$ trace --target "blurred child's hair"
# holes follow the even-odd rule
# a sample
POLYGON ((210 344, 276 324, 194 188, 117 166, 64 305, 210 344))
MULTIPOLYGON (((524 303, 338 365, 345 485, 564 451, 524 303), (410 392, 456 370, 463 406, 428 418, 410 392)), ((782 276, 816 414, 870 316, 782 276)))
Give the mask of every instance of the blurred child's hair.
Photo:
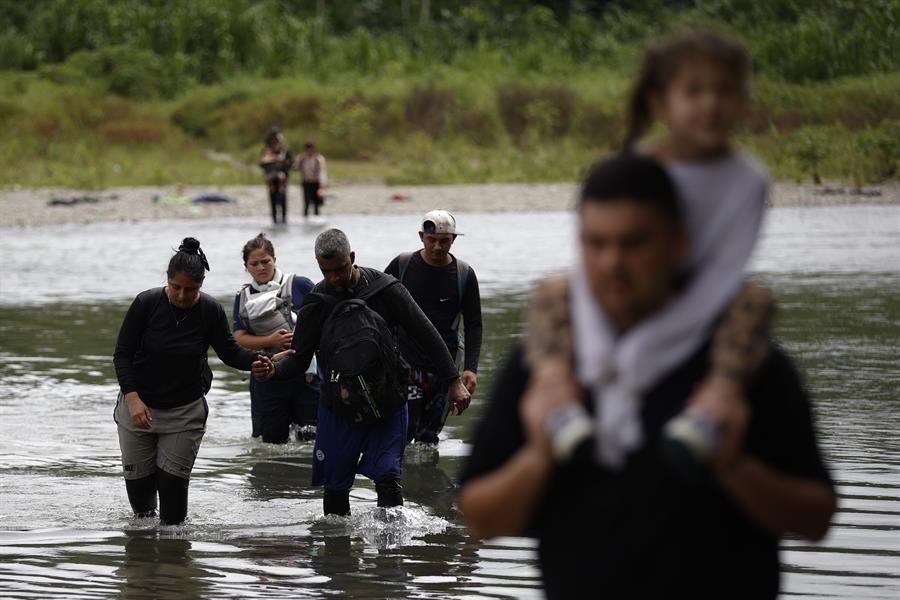
POLYGON ((647 50, 640 72, 632 90, 628 103, 627 128, 624 144, 626 150, 643 135, 651 125, 653 118, 650 105, 650 97, 654 94, 661 94, 676 75, 680 67, 687 61, 700 59, 716 63, 733 76, 742 94, 746 97, 750 72, 750 61, 745 48, 739 42, 715 32, 707 30, 694 30, 674 35, 656 44, 647 50))

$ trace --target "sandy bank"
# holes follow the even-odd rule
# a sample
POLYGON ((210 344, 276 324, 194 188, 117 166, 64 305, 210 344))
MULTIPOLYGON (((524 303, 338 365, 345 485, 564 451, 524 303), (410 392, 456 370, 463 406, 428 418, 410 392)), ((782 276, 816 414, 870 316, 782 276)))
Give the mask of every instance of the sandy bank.
MULTIPOLYGON (((270 214, 266 192, 262 186, 227 186, 223 187, 128 187, 94 191, 53 188, 0 190, 0 227, 24 227, 71 223, 179 218, 199 218, 262 215, 270 214), (178 196, 190 198, 201 193, 223 194, 236 200, 232 204, 176 204, 154 201, 154 197, 178 196), (97 200, 69 205, 49 205, 52 198, 67 199, 86 196, 97 200)), ((576 186, 569 184, 481 184, 426 186, 388 186, 371 184, 330 187, 324 213, 331 214, 423 213, 438 207, 454 211, 538 211, 565 210, 571 206, 576 186)), ((837 188, 822 193, 822 188, 807 184, 777 183, 769 200, 772 206, 791 206, 857 204, 900 204, 900 183, 877 187, 879 195, 863 195, 837 188)), ((288 200, 288 218, 300 218, 302 214, 302 194, 295 184, 290 190, 288 200)))

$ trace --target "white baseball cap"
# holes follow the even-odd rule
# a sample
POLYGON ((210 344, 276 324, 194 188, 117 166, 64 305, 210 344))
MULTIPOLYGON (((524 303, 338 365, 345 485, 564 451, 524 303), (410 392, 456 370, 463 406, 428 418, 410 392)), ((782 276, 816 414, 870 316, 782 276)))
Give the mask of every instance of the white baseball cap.
POLYGON ((420 231, 424 233, 446 233, 456 235, 463 235, 456 231, 456 221, 453 215, 449 212, 445 210, 433 210, 424 215, 420 227, 420 231))

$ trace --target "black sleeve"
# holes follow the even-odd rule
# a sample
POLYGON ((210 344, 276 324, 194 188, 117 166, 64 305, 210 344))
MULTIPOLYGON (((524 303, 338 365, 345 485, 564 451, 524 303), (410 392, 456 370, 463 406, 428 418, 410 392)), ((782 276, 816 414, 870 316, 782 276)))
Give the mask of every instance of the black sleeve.
POLYGON ((400 284, 392 284, 380 294, 385 294, 384 303, 391 315, 395 324, 400 325, 406 334, 416 341, 431 359, 439 376, 442 381, 449 382, 459 377, 459 373, 446 345, 437 330, 412 297, 404 285, 400 284))
POLYGON ((464 322, 465 352, 464 369, 473 372, 477 372, 482 342, 483 328, 479 285, 474 271, 470 266, 462 303, 462 313, 464 322))
POLYGON ((832 487, 833 483, 824 462, 817 442, 810 402, 799 375, 792 363, 780 349, 774 347, 769 358, 764 365, 756 384, 749 391, 753 409, 747 435, 747 447, 749 451, 771 467, 790 475, 818 480, 832 487))
POLYGON ((206 313, 211 320, 209 332, 209 342, 219 358, 227 365, 233 368, 245 371, 249 371, 256 357, 256 352, 248 350, 239 345, 233 337, 223 308, 220 303, 210 297, 208 301, 206 313))
POLYGON ((385 269, 383 272, 393 276, 399 280, 399 255, 393 259, 385 269))
POLYGON ((323 319, 322 311, 324 306, 323 302, 311 294, 307 294, 299 311, 292 344, 295 354, 285 357, 276 364, 275 379, 289 379, 305 373, 319 344, 323 319))
POLYGON ((519 411, 520 403, 529 375, 523 364, 523 352, 521 346, 517 346, 508 356, 504 365, 498 372, 484 413, 476 426, 471 452, 460 474, 460 484, 496 470, 508 461, 525 443, 525 435, 519 411))
POLYGON ((123 395, 137 390, 133 363, 134 357, 140 347, 150 308, 142 299, 143 294, 139 294, 133 301, 125 315, 118 334, 113 360, 118 382, 123 395))

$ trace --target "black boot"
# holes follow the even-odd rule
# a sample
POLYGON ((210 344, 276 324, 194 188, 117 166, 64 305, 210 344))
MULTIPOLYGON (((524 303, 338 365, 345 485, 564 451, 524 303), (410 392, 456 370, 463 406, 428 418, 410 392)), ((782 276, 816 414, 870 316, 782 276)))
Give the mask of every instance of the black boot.
POLYGON ((156 516, 157 502, 157 493, 156 474, 154 474, 138 479, 126 479, 125 481, 128 498, 136 517, 143 518, 156 516))
POLYGON ((324 494, 323 509, 325 515, 333 514, 341 516, 350 516, 349 490, 338 491, 325 489, 324 494))
POLYGON ((402 487, 398 477, 390 476, 375 482, 375 487, 377 494, 377 507, 383 507, 403 506, 402 487))
POLYGON ((180 477, 158 470, 157 475, 157 484, 160 501, 160 522, 164 525, 176 525, 182 523, 186 517, 187 512, 188 492, 189 479, 180 477))

